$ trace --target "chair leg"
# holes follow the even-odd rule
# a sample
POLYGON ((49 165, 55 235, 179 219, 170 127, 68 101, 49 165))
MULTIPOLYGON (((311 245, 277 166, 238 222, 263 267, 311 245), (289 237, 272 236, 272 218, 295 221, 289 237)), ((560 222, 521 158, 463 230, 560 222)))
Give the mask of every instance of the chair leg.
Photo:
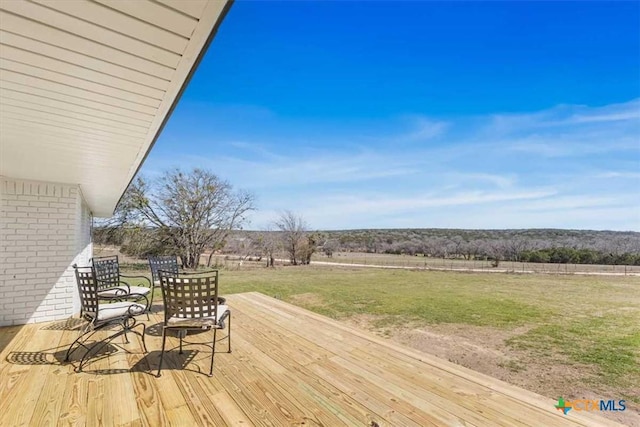
POLYGON ((92 352, 95 348, 94 354, 98 354, 101 349, 107 346, 110 342, 123 333, 124 332, 117 332, 111 336, 107 339, 95 344, 90 348, 88 350, 85 354, 80 361, 79 365, 76 369, 77 372, 82 372, 82 368, 85 363, 89 360, 88 357, 92 352))
MULTIPOLYGON (((145 353, 149 352, 148 351, 146 347, 145 336, 146 330, 146 326, 143 322, 138 323, 135 318, 131 318, 132 323, 126 323, 126 331, 130 331, 140 336, 142 341, 142 346, 145 353), (142 328, 142 333, 139 332, 134 329, 139 326, 143 327, 142 328)), ((127 339, 127 343, 129 342, 127 339)))
POLYGON ((166 330, 167 329, 163 328, 163 337, 161 353, 158 370, 158 372, 156 376, 159 377, 161 376, 161 371, 165 349, 166 339, 166 330))
POLYGON ((144 323, 140 323, 141 326, 142 324, 142 334, 141 336, 142 340, 142 344, 144 352, 144 353, 148 353, 145 340, 146 329, 146 325, 144 323))
POLYGON ((151 288, 151 297, 149 302, 149 306, 147 311, 147 315, 148 319, 146 320, 149 320, 149 316, 148 313, 152 312, 154 294, 155 288, 155 287, 152 283, 151 288))
POLYGON ((80 334, 69 347, 66 353, 64 361, 68 362, 71 355, 76 350, 81 346, 87 348, 81 340, 84 341, 88 340, 92 336, 98 331, 93 330, 89 327, 84 327, 80 334), (79 345, 74 348, 77 343, 79 345))
POLYGON ((84 345, 79 341, 85 336, 86 332, 80 335, 69 347, 66 353, 64 361, 68 362, 71 355, 77 348, 82 345, 84 345), (77 344, 79 344, 79 346, 73 349, 73 347, 77 344))
POLYGON ((231 345, 231 312, 229 312, 228 319, 228 353, 230 353, 232 352, 231 345))
POLYGON ((212 353, 210 366, 210 370, 208 376, 211 377, 213 376, 213 370, 214 362, 215 350, 217 338, 217 328, 214 328, 214 334, 212 348, 212 353))
POLYGON ((179 354, 183 354, 183 332, 181 329, 179 332, 179 354))

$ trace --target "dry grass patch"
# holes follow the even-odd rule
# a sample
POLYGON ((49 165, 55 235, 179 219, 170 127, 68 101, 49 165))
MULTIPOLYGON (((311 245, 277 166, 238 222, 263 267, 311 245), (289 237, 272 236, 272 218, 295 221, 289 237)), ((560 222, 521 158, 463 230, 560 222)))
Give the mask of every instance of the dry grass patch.
POLYGON ((295 294, 290 296, 289 299, 292 303, 301 307, 313 310, 313 309, 325 306, 326 304, 322 297, 317 294, 313 293, 303 293, 301 294, 295 294))

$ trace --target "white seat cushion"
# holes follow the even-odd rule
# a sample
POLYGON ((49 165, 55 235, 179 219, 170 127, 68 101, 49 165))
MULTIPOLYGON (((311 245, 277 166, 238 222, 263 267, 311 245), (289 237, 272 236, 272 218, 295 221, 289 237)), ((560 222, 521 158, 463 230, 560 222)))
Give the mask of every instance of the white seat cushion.
POLYGON ((115 302, 117 303, 107 304, 101 305, 98 312, 98 316, 97 320, 102 321, 125 316, 130 314, 133 315, 138 315, 144 313, 146 308, 144 305, 132 302, 115 302))
POLYGON ((226 305, 219 305, 217 313, 217 319, 212 316, 206 317, 199 317, 195 318, 183 317, 172 316, 168 321, 168 327, 205 328, 218 326, 222 317, 229 311, 229 307, 226 305))
MULTIPOLYGON (((127 288, 124 286, 121 287, 98 292, 99 297, 108 298, 118 297, 128 295, 125 293, 122 291, 126 292, 127 288)), ((152 289, 147 287, 141 286, 130 286, 130 293, 133 294, 147 295, 152 289)))

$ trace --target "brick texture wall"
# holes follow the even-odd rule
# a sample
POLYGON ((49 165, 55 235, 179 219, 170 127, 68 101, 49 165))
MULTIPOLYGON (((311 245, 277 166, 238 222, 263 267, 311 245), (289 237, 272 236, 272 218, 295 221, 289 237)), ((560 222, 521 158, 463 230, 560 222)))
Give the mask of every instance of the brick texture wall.
POLYGON ((0 176, 0 326, 57 320, 67 318, 80 310, 72 264, 87 265, 92 253, 91 235, 91 215, 78 186, 50 183, 16 180, 0 176))

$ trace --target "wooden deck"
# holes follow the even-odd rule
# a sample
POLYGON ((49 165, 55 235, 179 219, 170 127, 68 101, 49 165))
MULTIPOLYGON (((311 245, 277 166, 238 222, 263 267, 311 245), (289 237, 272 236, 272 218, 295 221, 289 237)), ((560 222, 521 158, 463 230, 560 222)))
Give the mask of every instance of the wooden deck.
MULTIPOLYGON (((83 373, 74 373, 72 365, 61 363, 66 347, 77 335, 74 321, 0 328, 0 426, 96 425, 185 425, 358 426, 602 426, 617 424, 585 412, 572 411, 566 416, 554 408, 554 401, 429 355, 408 349, 319 315, 257 293, 230 295, 228 300, 233 312, 232 337, 233 353, 225 353, 227 342, 220 342, 213 379, 197 370, 207 371, 210 353, 203 347, 193 347, 182 356, 170 351, 161 379, 150 374, 157 365, 161 341, 159 327, 160 315, 154 314, 148 322, 147 354, 142 353, 138 340, 126 345, 117 344, 107 356, 88 364, 83 373)), ((211 334, 198 334, 204 338, 211 334)))

